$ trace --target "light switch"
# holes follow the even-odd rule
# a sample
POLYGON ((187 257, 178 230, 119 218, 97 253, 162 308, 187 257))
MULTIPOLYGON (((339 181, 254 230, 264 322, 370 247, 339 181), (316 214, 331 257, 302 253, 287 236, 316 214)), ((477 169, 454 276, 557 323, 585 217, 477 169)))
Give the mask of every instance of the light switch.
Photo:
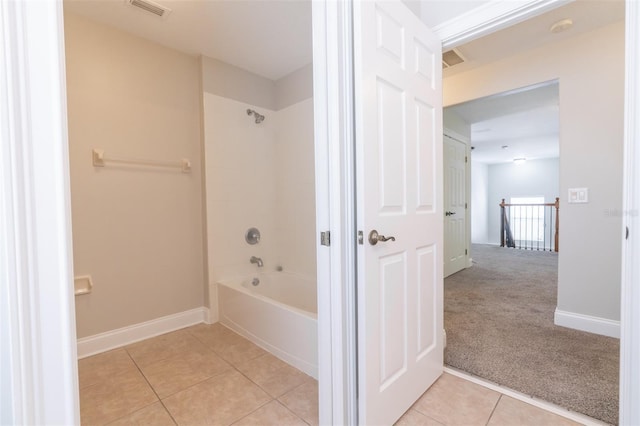
POLYGON ((570 188, 568 191, 568 203, 588 203, 588 188, 570 188))

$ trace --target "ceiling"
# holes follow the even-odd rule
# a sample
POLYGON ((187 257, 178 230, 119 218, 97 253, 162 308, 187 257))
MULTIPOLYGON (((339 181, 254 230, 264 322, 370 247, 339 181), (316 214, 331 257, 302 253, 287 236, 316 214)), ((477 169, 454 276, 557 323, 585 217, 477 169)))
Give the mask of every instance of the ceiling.
POLYGON ((64 0, 65 11, 79 14, 115 27, 127 32, 189 54, 212 57, 268 78, 276 80, 312 62, 311 20, 311 0, 230 0, 226 1, 178 0, 152 0, 173 10, 164 19, 129 5, 125 0, 64 0))
POLYGON ((516 158, 537 159, 559 157, 558 135, 559 131, 559 84, 554 81, 468 102, 447 108, 447 113, 453 111, 466 122, 471 124, 472 161, 489 164, 509 162, 516 158))
POLYGON ((566 5, 559 7, 548 12, 465 44, 456 48, 465 59, 465 63, 443 70, 443 77, 447 77, 530 49, 576 36, 624 19, 624 0, 576 0, 566 5), (566 18, 572 18, 574 27, 567 31, 555 34, 548 31, 554 23, 566 18))
MULTIPOLYGON (((559 157, 559 94, 557 81, 538 85, 488 97, 447 108, 448 113, 453 111, 471 126, 471 142, 474 148, 471 160, 488 164, 509 162, 516 158, 537 159, 559 157)), ((455 48, 469 61, 442 71, 445 78, 506 57, 520 52, 575 36, 624 19, 624 2, 620 0, 579 0, 516 25, 455 48), (573 26, 570 30, 553 35, 549 30, 553 23, 566 18, 573 19, 573 26)))

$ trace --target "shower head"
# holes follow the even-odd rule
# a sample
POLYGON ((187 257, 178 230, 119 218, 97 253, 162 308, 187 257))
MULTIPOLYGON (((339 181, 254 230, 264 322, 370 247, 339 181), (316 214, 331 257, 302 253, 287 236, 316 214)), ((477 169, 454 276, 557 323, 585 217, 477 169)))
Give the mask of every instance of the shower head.
POLYGON ((260 115, 257 111, 250 109, 246 109, 247 115, 253 115, 255 118, 255 123, 258 124, 265 120, 265 116, 261 114, 260 115))

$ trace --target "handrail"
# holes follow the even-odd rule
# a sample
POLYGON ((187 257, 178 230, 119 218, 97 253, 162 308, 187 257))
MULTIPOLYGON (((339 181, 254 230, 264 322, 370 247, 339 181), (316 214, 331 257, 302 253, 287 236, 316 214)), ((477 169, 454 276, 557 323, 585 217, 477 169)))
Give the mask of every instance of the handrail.
MULTIPOLYGON (((555 202, 551 203, 528 204, 522 203, 506 203, 504 197, 499 205, 501 209, 501 224, 500 235, 501 247, 516 247, 513 237, 510 237, 512 241, 508 241, 511 234, 511 229, 505 207, 555 207, 555 224, 554 247, 555 252, 559 252, 559 197, 556 197, 555 202)), ((543 243, 543 251, 547 248, 543 243)), ((534 249, 532 245, 530 249, 534 249)), ((529 248, 525 246, 524 249, 529 248)))
POLYGON ((119 157, 109 156, 111 157, 106 157, 103 149, 92 149, 92 161, 94 167, 104 167, 108 163, 113 163, 137 165, 166 168, 175 168, 179 169, 184 173, 189 173, 191 170, 191 162, 187 159, 182 159, 178 161, 163 161, 140 159, 119 157))

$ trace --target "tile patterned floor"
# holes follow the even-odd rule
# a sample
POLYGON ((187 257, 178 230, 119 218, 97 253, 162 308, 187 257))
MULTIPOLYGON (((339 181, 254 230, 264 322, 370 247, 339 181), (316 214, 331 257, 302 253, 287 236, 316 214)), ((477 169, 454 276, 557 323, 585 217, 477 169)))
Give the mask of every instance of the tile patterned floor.
MULTIPOLYGON (((221 325, 201 324, 80 360, 79 373, 81 420, 84 425, 318 425, 318 394, 316 381, 221 325)), ((490 425, 577 425, 571 421, 452 375, 446 373, 412 406, 396 425, 490 425)))

